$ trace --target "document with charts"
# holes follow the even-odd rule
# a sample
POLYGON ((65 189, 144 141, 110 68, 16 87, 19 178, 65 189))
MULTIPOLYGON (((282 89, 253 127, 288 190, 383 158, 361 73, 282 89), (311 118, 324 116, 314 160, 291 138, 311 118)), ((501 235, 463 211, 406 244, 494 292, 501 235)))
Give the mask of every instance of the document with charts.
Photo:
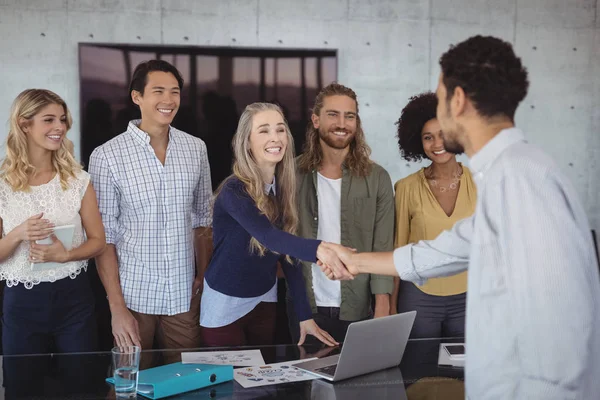
POLYGON ((298 369, 292 365, 306 361, 312 360, 317 358, 305 359, 266 365, 234 369, 234 378, 242 387, 246 388, 270 385, 293 382, 304 381, 318 379, 318 377, 298 369))
POLYGON ((242 350, 238 351, 226 351, 204 352, 182 352, 181 355, 183 364, 199 364, 222 365, 230 365, 239 367, 250 366, 260 366, 265 364, 265 362, 260 351, 261 350, 242 350))

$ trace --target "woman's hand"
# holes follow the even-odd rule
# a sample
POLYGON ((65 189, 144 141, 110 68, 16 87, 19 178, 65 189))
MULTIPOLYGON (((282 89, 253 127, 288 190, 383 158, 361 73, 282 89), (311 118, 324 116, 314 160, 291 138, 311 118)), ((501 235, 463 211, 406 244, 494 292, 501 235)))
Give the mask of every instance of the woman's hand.
POLYGON ((329 249, 334 252, 336 257, 335 260, 342 265, 343 271, 339 270, 336 270, 336 266, 331 264, 320 258, 318 259, 317 264, 329 280, 349 280, 354 278, 359 272, 356 266, 352 262, 353 255, 356 254, 356 249, 346 247, 338 244, 321 242, 326 245, 326 249, 329 249))
POLYGON ((44 245, 33 242, 30 245, 30 261, 35 263, 50 262, 55 262, 64 263, 69 261, 69 253, 55 235, 51 233, 50 237, 53 243, 49 245, 44 245))
POLYGON ((322 242, 317 249, 317 258, 320 263, 331 271, 333 278, 329 279, 350 280, 354 279, 354 275, 348 271, 341 258, 345 256, 345 252, 351 252, 351 250, 344 247, 344 246, 337 244, 325 242, 322 242))
POLYGON ((52 228, 55 226, 46 219, 42 219, 43 213, 40 213, 29 218, 15 228, 12 232, 19 241, 32 241, 41 240, 49 237, 52 232, 52 228))
POLYGON ((334 346, 339 345, 328 332, 325 331, 320 328, 313 319, 300 322, 300 339, 298 343, 299 346, 303 344, 308 333, 314 336, 322 342, 329 346, 334 346))

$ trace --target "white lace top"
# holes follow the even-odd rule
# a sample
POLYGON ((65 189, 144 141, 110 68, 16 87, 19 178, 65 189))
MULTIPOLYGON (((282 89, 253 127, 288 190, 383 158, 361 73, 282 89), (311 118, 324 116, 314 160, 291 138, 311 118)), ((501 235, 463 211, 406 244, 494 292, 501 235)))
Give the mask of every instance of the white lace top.
MULTIPOLYGON (((51 221, 55 226, 70 225, 75 225, 72 249, 79 246, 86 240, 79 212, 82 200, 90 180, 88 172, 81 171, 75 179, 70 179, 67 191, 62 189, 58 174, 48 183, 37 186, 32 186, 29 192, 15 192, 4 180, 0 178, 0 217, 2 221, 2 237, 32 216, 44 212, 43 218, 51 221)), ((68 276, 73 279, 80 273, 82 268, 87 269, 87 261, 76 261, 65 263, 56 268, 38 271, 31 271, 31 263, 28 259, 29 255, 29 241, 23 241, 9 258, 0 263, 0 280, 6 280, 6 284, 10 287, 22 282, 28 289, 41 282, 53 282, 68 276)))

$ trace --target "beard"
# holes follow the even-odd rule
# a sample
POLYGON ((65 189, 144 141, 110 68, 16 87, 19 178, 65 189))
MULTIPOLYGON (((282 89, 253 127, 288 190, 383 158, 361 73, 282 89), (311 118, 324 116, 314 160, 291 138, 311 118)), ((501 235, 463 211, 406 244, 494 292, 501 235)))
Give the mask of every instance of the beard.
POLYGON ((461 126, 451 122, 449 107, 449 102, 446 102, 446 106, 444 111, 444 115, 440 115, 440 111, 439 106, 437 112, 437 118, 439 123, 442 130, 442 137, 444 145, 445 150, 451 153, 456 154, 460 154, 464 153, 464 146, 458 142, 457 138, 462 131, 462 127, 461 126), (447 126, 449 125, 453 125, 453 129, 447 126))
POLYGON ((335 149, 340 150, 347 148, 354 139, 356 133, 343 129, 335 129, 329 132, 321 128, 320 127, 318 131, 320 139, 324 141, 328 146, 335 149), (334 134, 333 131, 342 131, 347 133, 347 137, 339 137, 334 134))
POLYGON ((461 144, 457 141, 455 136, 453 137, 448 137, 449 135, 444 132, 442 136, 445 150, 451 153, 456 154, 460 154, 464 153, 464 148, 462 144, 461 144))

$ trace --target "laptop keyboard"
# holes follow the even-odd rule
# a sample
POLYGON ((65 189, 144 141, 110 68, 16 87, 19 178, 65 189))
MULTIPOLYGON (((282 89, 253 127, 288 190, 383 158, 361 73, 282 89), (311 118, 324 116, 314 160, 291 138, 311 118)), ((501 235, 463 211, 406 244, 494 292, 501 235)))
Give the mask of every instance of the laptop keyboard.
POLYGON ((337 364, 333 365, 317 369, 314 371, 329 375, 333 377, 335 375, 336 367, 337 369, 337 364))

